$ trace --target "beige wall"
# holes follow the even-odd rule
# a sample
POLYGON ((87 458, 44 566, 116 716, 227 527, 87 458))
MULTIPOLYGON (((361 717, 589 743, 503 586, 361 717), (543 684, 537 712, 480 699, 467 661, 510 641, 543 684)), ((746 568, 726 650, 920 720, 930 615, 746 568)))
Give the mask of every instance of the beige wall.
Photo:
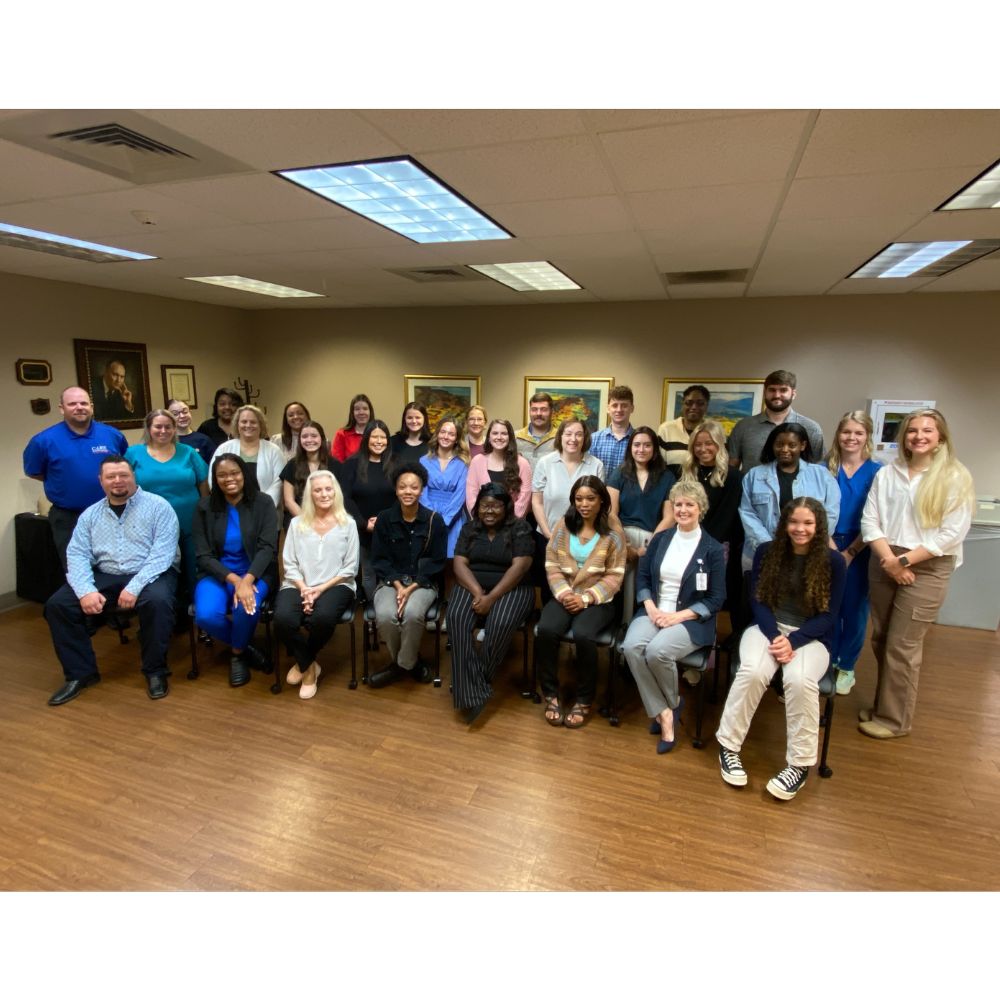
POLYGON ((243 375, 262 387, 260 400, 276 424, 287 399, 301 398, 331 434, 345 419, 349 397, 362 390, 372 397, 378 414, 395 430, 402 410, 404 373, 481 374, 485 404, 491 414, 522 424, 524 375, 611 376, 635 389, 638 422, 659 423, 663 377, 739 378, 761 376, 778 366, 796 370, 801 388, 796 407, 820 422, 829 438, 840 414, 874 396, 934 398, 950 420, 960 455, 975 475, 977 492, 1000 494, 1000 467, 994 429, 997 424, 1000 293, 906 295, 429 309, 329 310, 248 312, 1 274, 2 338, 9 387, 1 402, 5 432, 0 457, 9 474, 0 485, 0 594, 14 590, 13 513, 34 508, 38 488, 21 476, 21 452, 29 436, 55 421, 59 389, 76 381, 72 338, 136 341, 147 344, 153 397, 160 400, 160 363, 188 363, 196 365, 200 407, 196 423, 208 414, 214 389, 243 375), (18 357, 43 358, 53 363, 54 383, 43 389, 19 386, 12 369, 18 357), (53 416, 33 417, 27 402, 38 395, 53 399, 53 416))

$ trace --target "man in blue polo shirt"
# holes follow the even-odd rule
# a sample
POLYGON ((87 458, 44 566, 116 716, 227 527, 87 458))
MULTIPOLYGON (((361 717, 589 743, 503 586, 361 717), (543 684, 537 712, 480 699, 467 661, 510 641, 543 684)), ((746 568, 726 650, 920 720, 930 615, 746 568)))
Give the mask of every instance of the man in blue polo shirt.
POLYGON ((54 540, 65 570, 67 566, 66 550, 81 512, 105 497, 98 477, 103 457, 113 454, 124 454, 128 447, 127 441, 120 431, 94 421, 92 401, 86 390, 73 385, 61 393, 59 408, 64 420, 44 430, 32 437, 23 453, 23 466, 25 475, 43 482, 46 496, 52 504, 48 517, 54 540))

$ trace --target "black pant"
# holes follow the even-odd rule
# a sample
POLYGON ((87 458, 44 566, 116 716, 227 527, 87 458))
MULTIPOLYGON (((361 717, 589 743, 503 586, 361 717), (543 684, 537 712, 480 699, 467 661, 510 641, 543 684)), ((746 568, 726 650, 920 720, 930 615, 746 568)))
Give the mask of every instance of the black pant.
POLYGON ((342 584, 324 591, 316 601, 310 614, 304 614, 301 592, 296 587, 280 589, 275 599, 274 618, 276 632, 303 672, 309 668, 322 648, 329 642, 345 610, 352 605, 355 597, 354 591, 342 584))
POLYGON ((559 693, 557 666, 559 639, 572 626, 574 636, 578 669, 577 701, 587 706, 595 701, 597 682, 597 653, 596 636, 614 622, 616 615, 616 604, 608 603, 588 607, 574 615, 569 612, 554 598, 543 608, 537 628, 535 651, 542 693, 546 697, 554 697, 559 693))
POLYGON ((82 512, 58 507, 52 506, 48 514, 48 520, 54 543, 62 563, 63 571, 67 571, 67 548, 78 520, 82 512))
MULTIPOLYGON (((98 615, 85 614, 75 593, 68 584, 61 587, 45 604, 44 615, 49 625, 56 653, 62 666, 66 680, 79 680, 99 672, 87 624, 95 626, 103 623, 116 606, 119 595, 133 576, 109 574, 94 570, 96 588, 106 599, 104 610, 98 615)), ((139 636, 142 659, 142 673, 148 676, 169 674, 167 652, 174 622, 174 599, 177 582, 177 571, 169 569, 158 578, 145 586, 139 594, 135 607, 139 620, 139 636)))

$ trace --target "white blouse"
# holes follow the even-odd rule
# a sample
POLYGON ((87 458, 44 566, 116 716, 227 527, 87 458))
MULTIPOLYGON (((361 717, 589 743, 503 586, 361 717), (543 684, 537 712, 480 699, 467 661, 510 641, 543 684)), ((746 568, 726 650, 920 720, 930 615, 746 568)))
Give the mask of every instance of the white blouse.
POLYGON ((300 517, 294 517, 288 528, 283 549, 284 578, 281 589, 296 587, 295 581, 301 581, 307 586, 317 586, 337 577, 346 577, 342 584, 355 591, 355 578, 358 571, 359 559, 358 529, 353 518, 348 517, 344 525, 336 525, 323 536, 310 529, 303 532, 300 528, 300 517))
POLYGON ((677 602, 684 573, 688 566, 701 539, 701 530, 699 526, 691 531, 677 531, 664 554, 660 569, 660 583, 657 606, 660 610, 672 613, 677 610, 677 602))
POLYGON ((971 505, 961 506, 946 514, 940 525, 922 528, 916 518, 914 501, 924 473, 919 474, 910 479, 905 461, 897 459, 879 470, 870 489, 861 519, 862 539, 867 543, 884 538, 891 545, 912 549, 922 546, 935 556, 956 555, 956 568, 963 563, 963 551, 962 542, 970 529, 973 511, 971 505))

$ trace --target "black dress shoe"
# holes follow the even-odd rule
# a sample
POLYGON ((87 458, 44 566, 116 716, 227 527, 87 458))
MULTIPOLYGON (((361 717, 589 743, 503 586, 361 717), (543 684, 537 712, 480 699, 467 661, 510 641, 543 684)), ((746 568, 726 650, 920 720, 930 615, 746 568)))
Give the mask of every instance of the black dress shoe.
POLYGON ((272 669, 271 663, 263 653, 251 644, 248 644, 244 651, 243 656, 247 661, 252 669, 270 673, 272 669))
POLYGON ((433 680, 434 672, 431 666, 418 659, 416 665, 408 671, 411 678, 419 683, 425 684, 429 683, 433 680))
POLYGON ((153 700, 157 700, 166 697, 169 690, 168 680, 166 673, 147 676, 147 690, 149 698, 153 700))
POLYGON ((383 670, 373 673, 369 679, 369 687, 374 689, 385 687, 399 680, 408 674, 407 671, 394 664, 383 670))
POLYGON ((98 683, 100 679, 100 674, 93 674, 84 678, 71 680, 65 683, 48 701, 49 706, 60 706, 74 699, 87 687, 98 683))
POLYGON ((231 687, 238 687, 247 684, 251 678, 251 673, 249 665, 243 654, 231 656, 230 667, 229 682, 231 687))
POLYGON ((480 715, 486 706, 486 702, 468 707, 461 710, 461 715, 464 722, 468 725, 472 725, 480 715))

